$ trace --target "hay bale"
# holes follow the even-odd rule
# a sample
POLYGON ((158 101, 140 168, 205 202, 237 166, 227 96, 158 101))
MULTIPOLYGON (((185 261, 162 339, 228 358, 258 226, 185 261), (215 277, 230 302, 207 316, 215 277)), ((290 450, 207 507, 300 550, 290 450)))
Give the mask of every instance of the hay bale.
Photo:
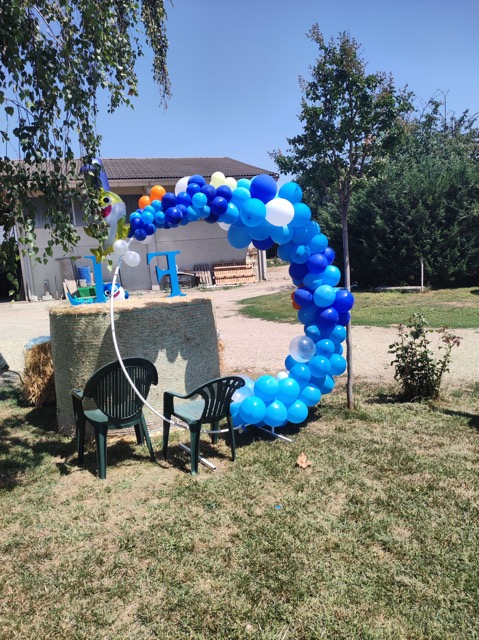
MULTIPOLYGON (((209 379, 218 377, 220 373, 217 335, 211 299, 159 298, 152 294, 139 297, 133 297, 115 306, 115 329, 121 357, 145 357, 156 365, 159 376, 159 385, 151 388, 148 400, 157 410, 162 411, 164 390, 188 392, 209 379)), ((73 306, 64 303, 50 310, 50 328, 57 400, 57 417, 60 430, 68 434, 75 430, 70 392, 72 388, 82 389, 88 378, 99 368, 109 362, 117 359, 111 333, 109 303, 73 306)))
POLYGON ((52 350, 50 342, 45 342, 31 346, 26 352, 22 392, 26 401, 30 406, 39 407, 55 404, 56 400, 53 362, 52 357, 52 350))

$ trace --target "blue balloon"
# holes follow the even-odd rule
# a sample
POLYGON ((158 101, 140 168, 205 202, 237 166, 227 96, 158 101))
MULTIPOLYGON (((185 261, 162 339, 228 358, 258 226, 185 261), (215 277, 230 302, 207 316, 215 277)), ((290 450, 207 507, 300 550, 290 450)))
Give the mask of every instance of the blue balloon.
POLYGON ((245 424, 254 424, 262 421, 266 413, 266 407, 264 401, 253 395, 244 399, 239 410, 240 417, 244 420, 245 424))
POLYGON ((297 399, 300 393, 300 386, 297 381, 289 377, 282 379, 278 381, 279 388, 277 396, 277 400, 288 406, 297 399))
POLYGON ((308 365, 311 371, 312 376, 316 377, 320 377, 330 372, 331 368, 330 362, 327 356, 320 355, 316 355, 309 361, 308 365))
POLYGON ((194 208, 193 206, 189 206, 187 209, 187 216, 188 220, 192 222, 196 221, 200 219, 200 215, 199 211, 194 208))
POLYGON ((175 194, 170 192, 168 192, 163 195, 162 201, 162 207, 165 212, 168 208, 176 206, 177 202, 177 199, 175 194))
POLYGON ((246 248, 251 242, 251 238, 246 227, 242 226, 231 225, 228 230, 227 235, 229 243, 235 248, 240 249, 246 248))
POLYGON ((263 400, 267 403, 272 402, 276 397, 278 393, 279 389, 279 384, 275 377, 270 375, 264 375, 259 377, 254 384, 254 395, 255 395, 263 400))
POLYGON ((263 203, 267 203, 276 196, 277 190, 277 184, 272 176, 266 174, 262 174, 254 177, 251 181, 250 187, 251 197, 261 200, 263 203))
POLYGON ((287 409, 285 405, 281 402, 276 399, 267 406, 266 411, 264 418, 265 424, 273 428, 282 426, 287 420, 287 409))
POLYGON ((251 195, 248 189, 238 186, 232 193, 231 203, 233 203, 239 210, 245 202, 251 198, 251 195))
POLYGON ((301 307, 313 304, 313 294, 305 288, 298 288, 294 293, 294 301, 301 307))
POLYGON ((222 215, 227 211, 228 207, 228 201, 222 197, 217 195, 212 201, 210 205, 212 213, 218 216, 222 215))
POLYGON ((318 325, 329 327, 333 327, 337 324, 339 319, 339 315, 337 311, 334 307, 329 307, 319 311, 317 318, 318 325))
POLYGON ((144 230, 147 236, 153 235, 156 231, 156 226, 152 223, 148 223, 144 225, 144 230))
POLYGON ((293 230, 290 226, 286 225, 282 226, 272 226, 271 237, 276 244, 282 245, 287 243, 291 241, 293 234, 293 230))
POLYGON ((174 227, 179 225, 183 218, 183 215, 180 210, 176 207, 169 207, 165 212, 165 216, 166 220, 171 227, 174 227))
POLYGON ((311 253, 323 253, 327 247, 328 243, 328 239, 323 233, 318 233, 308 241, 308 245, 311 249, 311 253))
POLYGON ((323 283, 335 287, 339 282, 341 278, 341 274, 339 269, 332 265, 328 265, 322 274, 323 283))
POLYGON ((324 355, 329 358, 334 352, 335 348, 335 344, 332 340, 323 338, 316 342, 316 351, 317 355, 324 355))
POLYGON ((308 270, 305 264, 292 263, 289 267, 288 270, 289 274, 292 279, 301 279, 307 274, 308 270))
POLYGON ((331 372, 332 375, 340 375, 345 372, 347 367, 347 363, 345 359, 342 355, 336 354, 333 353, 330 358, 331 372))
POLYGON ((305 287, 306 287, 312 291, 315 291, 322 284, 322 280, 319 273, 309 272, 304 276, 304 283, 305 287))
POLYGON ((144 224, 142 218, 140 217, 136 217, 132 219, 130 217, 130 227, 133 232, 139 229, 143 228, 144 224))
POLYGON ((319 385, 319 388, 322 394, 327 394, 331 392, 334 388, 335 384, 334 380, 331 376, 327 375, 326 375, 323 382, 319 385))
POLYGON ((271 238, 270 233, 274 227, 266 220, 259 225, 254 227, 250 227, 250 235, 253 240, 260 240, 258 241, 269 239, 271 238))
POLYGON ((200 192, 201 191, 201 187, 199 184, 195 183, 189 183, 187 187, 187 193, 192 199, 195 194, 200 192))
POLYGON ((260 199, 255 198, 251 198, 242 205, 240 212, 240 217, 245 226, 252 227, 258 226, 264 222, 266 217, 266 208, 264 204, 260 199))
MULTIPOLYGON (((162 204, 160 200, 156 200, 152 201, 150 206, 156 211, 161 211, 162 209, 162 204)), ((131 213, 130 217, 131 219, 131 215, 132 215, 131 213)))
POLYGON ((321 398, 321 392, 317 386, 313 384, 309 383, 303 387, 300 394, 298 399, 302 401, 309 407, 314 406, 318 404, 321 398))
POLYGON ((347 334, 347 330, 344 326, 337 324, 331 331, 330 336, 331 340, 332 340, 337 343, 343 342, 346 338, 347 334))
POLYGON ((216 195, 223 198, 229 202, 231 201, 232 197, 232 192, 231 188, 227 185, 220 185, 216 190, 216 195))
POLYGON ((216 196, 216 189, 213 185, 209 184, 209 185, 205 184, 205 185, 201 187, 201 193, 205 194, 207 198, 207 203, 209 204, 213 201, 216 196))
POLYGON ((177 205, 179 204, 183 205, 187 207, 191 205, 192 204, 192 200, 190 195, 186 192, 179 192, 177 196, 177 205))
POLYGON ((200 188, 206 184, 206 181, 204 177, 198 174, 196 174, 189 177, 188 182, 188 186, 192 183, 198 184, 200 188))
POLYGON ((134 231, 134 238, 139 241, 144 241, 147 236, 147 234, 144 228, 139 228, 134 231))
POLYGON ((309 247, 304 245, 295 246, 293 243, 293 247, 290 254, 290 260, 299 264, 305 264, 309 258, 311 253, 309 247))
POLYGON ((249 191, 251 183, 251 180, 246 178, 242 178, 237 181, 237 187, 246 189, 249 191))
POLYGON ((304 227, 310 221, 311 217, 311 211, 309 207, 304 203, 298 201, 297 203, 294 203, 294 217, 290 224, 293 228, 300 227, 304 227))
POLYGON ((192 205, 197 209, 203 209, 207 204, 207 195, 201 192, 197 192, 199 193, 195 193, 192 197, 192 205))
POLYGON ((329 264, 331 264, 334 262, 335 258, 335 254, 334 250, 329 247, 326 247, 325 251, 324 249, 324 254, 327 259, 329 264))
POLYGON ((354 303, 354 297, 352 293, 347 290, 344 289, 336 291, 336 297, 334 302, 334 306, 338 311, 340 313, 349 311, 353 307, 354 303))
POLYGON ((325 285, 323 284, 316 289, 314 293, 314 300, 315 304, 319 307, 327 307, 331 305, 335 300, 336 293, 334 289, 329 285, 325 285))
POLYGON ((290 223, 293 227, 293 241, 297 244, 305 244, 309 242, 317 233, 316 224, 311 220, 304 225, 294 227, 292 222, 290 223))
POLYGON ((349 311, 347 312, 343 312, 339 313, 338 322, 338 324, 345 326, 349 323, 351 319, 351 315, 349 311))
POLYGON ((288 421, 294 424, 298 424, 304 422, 308 415, 308 409, 305 403, 298 399, 293 402, 287 409, 287 415, 288 421))
POLYGON ((204 221, 210 224, 214 224, 218 222, 219 218, 220 217, 213 213, 211 213, 206 217, 205 216, 204 221))
POLYGON ((293 356, 289 354, 286 358, 285 361, 285 367, 288 371, 292 369, 295 365, 299 364, 303 364, 293 358, 293 356))
POLYGON ((289 371, 289 376, 295 380, 299 383, 301 387, 308 383, 311 378, 311 371, 308 365, 303 363, 301 363, 293 366, 289 371))
POLYGON ((303 324, 308 325, 312 324, 316 321, 317 311, 315 305, 310 305, 300 308, 298 311, 298 320, 303 324))
POLYGON ((153 222, 154 218, 154 211, 151 207, 152 211, 149 211, 146 207, 141 216, 141 221, 142 219, 143 224, 148 224, 153 222))
POLYGON ((313 253, 308 260, 307 265, 310 272, 318 274, 322 274, 328 266, 328 262, 324 254, 318 253, 313 253))
POLYGON ((265 238, 267 239, 259 240, 253 239, 253 246, 259 250, 266 251, 270 249, 270 248, 274 246, 274 241, 270 238, 265 238))
POLYGON ((278 196, 287 200, 293 204, 300 203, 302 199, 302 190, 300 186, 296 183, 291 181, 282 185, 278 192, 278 196))
POLYGON ((317 343, 321 339, 322 335, 321 328, 319 327, 315 324, 307 324, 304 329, 305 334, 312 339, 317 343))
POLYGON ((279 246, 277 250, 277 256, 282 260, 286 262, 289 262, 291 257, 291 252, 294 246, 291 241, 287 243, 279 246))
POLYGON ((239 211, 237 207, 231 202, 228 205, 226 212, 222 214, 221 221, 225 223, 232 224, 239 220, 239 211))
POLYGON ((159 211, 155 213, 154 220, 155 227, 159 228, 164 225, 165 219, 165 213, 161 211, 159 211))

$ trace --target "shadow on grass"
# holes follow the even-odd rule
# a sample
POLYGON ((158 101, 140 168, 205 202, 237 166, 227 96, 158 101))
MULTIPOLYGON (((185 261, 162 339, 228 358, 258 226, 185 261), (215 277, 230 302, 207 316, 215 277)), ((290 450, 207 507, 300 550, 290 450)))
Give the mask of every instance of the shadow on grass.
POLYGON ((469 426, 475 429, 479 430, 479 415, 468 412, 463 411, 459 411, 441 408, 440 408, 434 410, 445 415, 453 417, 465 418, 469 426))

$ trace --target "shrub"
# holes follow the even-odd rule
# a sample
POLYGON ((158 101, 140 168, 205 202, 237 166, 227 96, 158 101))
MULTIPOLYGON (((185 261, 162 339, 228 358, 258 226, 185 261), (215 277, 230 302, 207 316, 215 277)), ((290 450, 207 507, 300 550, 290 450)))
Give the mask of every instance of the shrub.
POLYGON ((424 316, 419 313, 415 313, 409 318, 408 325, 399 325, 399 340, 389 346, 389 353, 394 354, 395 358, 391 363, 395 368, 395 379, 401 383, 404 399, 408 401, 419 401, 438 397, 443 374, 449 370, 452 348, 460 344, 461 338, 456 335, 445 327, 438 329, 426 329, 428 324, 424 316), (430 347, 431 343, 427 336, 433 333, 439 334, 441 344, 437 348, 441 353, 436 356, 430 347))

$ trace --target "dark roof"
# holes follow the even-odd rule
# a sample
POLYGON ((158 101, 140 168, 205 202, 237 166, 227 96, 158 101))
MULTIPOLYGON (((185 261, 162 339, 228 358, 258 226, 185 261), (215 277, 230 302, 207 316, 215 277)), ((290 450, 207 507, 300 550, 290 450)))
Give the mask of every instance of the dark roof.
POLYGON ((142 179, 149 180, 176 179, 197 174, 210 178, 215 171, 222 171, 226 177, 232 177, 236 179, 247 178, 262 174, 272 175, 276 180, 279 176, 277 173, 226 157, 221 158, 116 158, 102 159, 103 164, 109 180, 135 180, 142 179))

